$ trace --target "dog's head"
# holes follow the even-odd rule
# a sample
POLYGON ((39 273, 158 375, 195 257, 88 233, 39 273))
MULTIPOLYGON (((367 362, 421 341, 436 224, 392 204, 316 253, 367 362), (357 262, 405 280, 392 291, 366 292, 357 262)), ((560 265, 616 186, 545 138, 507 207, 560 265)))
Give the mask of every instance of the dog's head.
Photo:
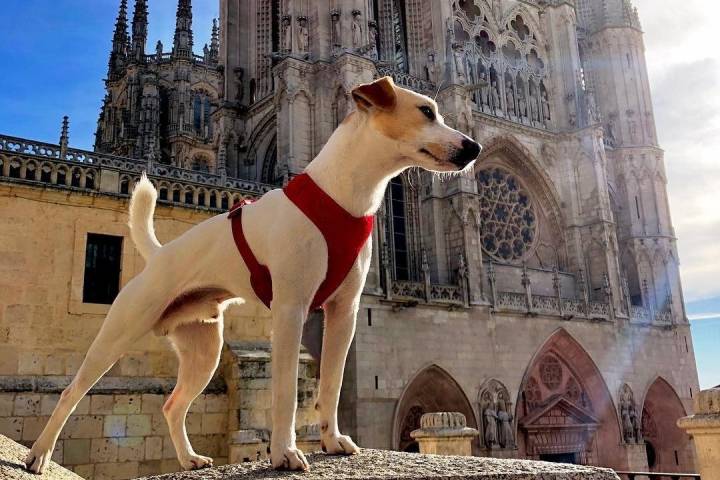
POLYGON ((443 117, 439 114, 436 102, 427 97, 395 85, 391 77, 384 77, 376 81, 356 87, 352 92, 352 97, 358 108, 359 114, 367 116, 369 127, 392 141, 397 149, 398 161, 404 162, 406 167, 417 166, 436 172, 455 172, 470 168, 470 164, 476 160, 482 147, 466 135, 445 125, 443 117))

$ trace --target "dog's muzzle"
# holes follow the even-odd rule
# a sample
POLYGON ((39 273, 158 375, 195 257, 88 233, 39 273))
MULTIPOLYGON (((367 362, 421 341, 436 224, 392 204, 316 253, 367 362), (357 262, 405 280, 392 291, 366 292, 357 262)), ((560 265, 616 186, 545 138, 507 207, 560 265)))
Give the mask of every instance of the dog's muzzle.
POLYGON ((466 167, 471 162, 477 159, 482 149, 482 147, 476 142, 466 137, 462 142, 462 147, 457 150, 451 161, 455 165, 462 169, 466 167))

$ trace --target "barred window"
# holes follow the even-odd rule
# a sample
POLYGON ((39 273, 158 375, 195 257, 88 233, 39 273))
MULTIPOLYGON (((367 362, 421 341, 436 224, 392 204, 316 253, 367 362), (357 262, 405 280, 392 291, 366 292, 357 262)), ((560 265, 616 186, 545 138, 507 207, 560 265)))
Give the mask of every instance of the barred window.
POLYGON ((483 248, 487 254, 501 261, 516 261, 522 259, 529 252, 537 233, 537 218, 529 195, 524 188, 514 176, 503 169, 494 167, 482 170, 476 175, 480 197, 480 210, 482 222, 481 240, 483 248))

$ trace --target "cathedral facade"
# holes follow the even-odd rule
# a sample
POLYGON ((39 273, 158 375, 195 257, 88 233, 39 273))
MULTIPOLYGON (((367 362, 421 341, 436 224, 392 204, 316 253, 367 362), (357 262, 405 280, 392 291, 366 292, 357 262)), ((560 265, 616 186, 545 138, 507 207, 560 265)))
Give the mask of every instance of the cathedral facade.
MULTIPOLYGON (((390 74, 398 85, 435 97, 447 122, 485 146, 473 174, 449 179, 413 170, 393 179, 376 219, 374 256, 345 373, 340 410, 341 428, 363 447, 413 451, 419 448, 410 435, 424 412, 460 411, 481 434, 472 447, 475 455, 534 459, 606 466, 621 470, 694 472, 694 451, 688 436, 676 427, 675 420, 690 413, 699 385, 679 274, 676 240, 669 211, 663 153, 657 137, 639 16, 629 0, 220 0, 220 17, 201 56, 194 53, 191 0, 179 0, 173 49, 147 53, 147 1, 136 0, 130 26, 126 0, 120 2, 94 153, 68 148, 66 128, 58 146, 0 136, 0 194, 9 200, 0 212, 13 226, 7 237, 27 261, 0 260, 3 273, 20 275, 13 294, 0 298, 0 320, 7 325, 20 318, 48 327, 46 340, 36 344, 30 331, 9 331, 0 355, 8 359, 0 404, 0 432, 28 442, 48 400, 75 369, 116 290, 143 267, 125 228, 128 193, 144 170, 160 191, 157 228, 163 243, 242 198, 257 196, 301 173, 353 106, 350 91, 357 84, 390 74), (53 273, 30 259, 29 248, 43 248, 54 265, 53 273), (30 221, 43 205, 54 212, 49 226, 30 221), (118 270, 109 289, 95 265, 118 270), (28 228, 35 232, 36 246, 16 241, 28 228), (67 253, 54 247, 60 240, 69 246, 67 253)), ((81 411, 56 458, 83 474, 111 471, 151 473, 173 469, 166 432, 156 422, 162 397, 169 392, 175 361, 159 339, 140 344, 91 395, 87 413, 81 411)), ((198 451, 232 462, 264 455, 269 431, 269 321, 265 308, 248 306, 228 314, 224 360, 217 378, 191 415, 191 437, 198 451)), ((303 355, 299 392, 298 435, 312 441, 316 368, 309 355, 303 355)), ((323 321, 311 317, 304 342, 315 357, 323 321)))

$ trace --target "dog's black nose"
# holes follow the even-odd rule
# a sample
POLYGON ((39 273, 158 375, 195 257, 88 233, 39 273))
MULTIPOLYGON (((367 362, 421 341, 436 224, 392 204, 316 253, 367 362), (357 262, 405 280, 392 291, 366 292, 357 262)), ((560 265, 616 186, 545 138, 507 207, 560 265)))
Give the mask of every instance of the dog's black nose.
POLYGON ((462 148, 458 150, 453 161, 453 163, 463 168, 469 164, 469 163, 477 158, 481 150, 481 146, 476 142, 468 138, 462 139, 462 148))

